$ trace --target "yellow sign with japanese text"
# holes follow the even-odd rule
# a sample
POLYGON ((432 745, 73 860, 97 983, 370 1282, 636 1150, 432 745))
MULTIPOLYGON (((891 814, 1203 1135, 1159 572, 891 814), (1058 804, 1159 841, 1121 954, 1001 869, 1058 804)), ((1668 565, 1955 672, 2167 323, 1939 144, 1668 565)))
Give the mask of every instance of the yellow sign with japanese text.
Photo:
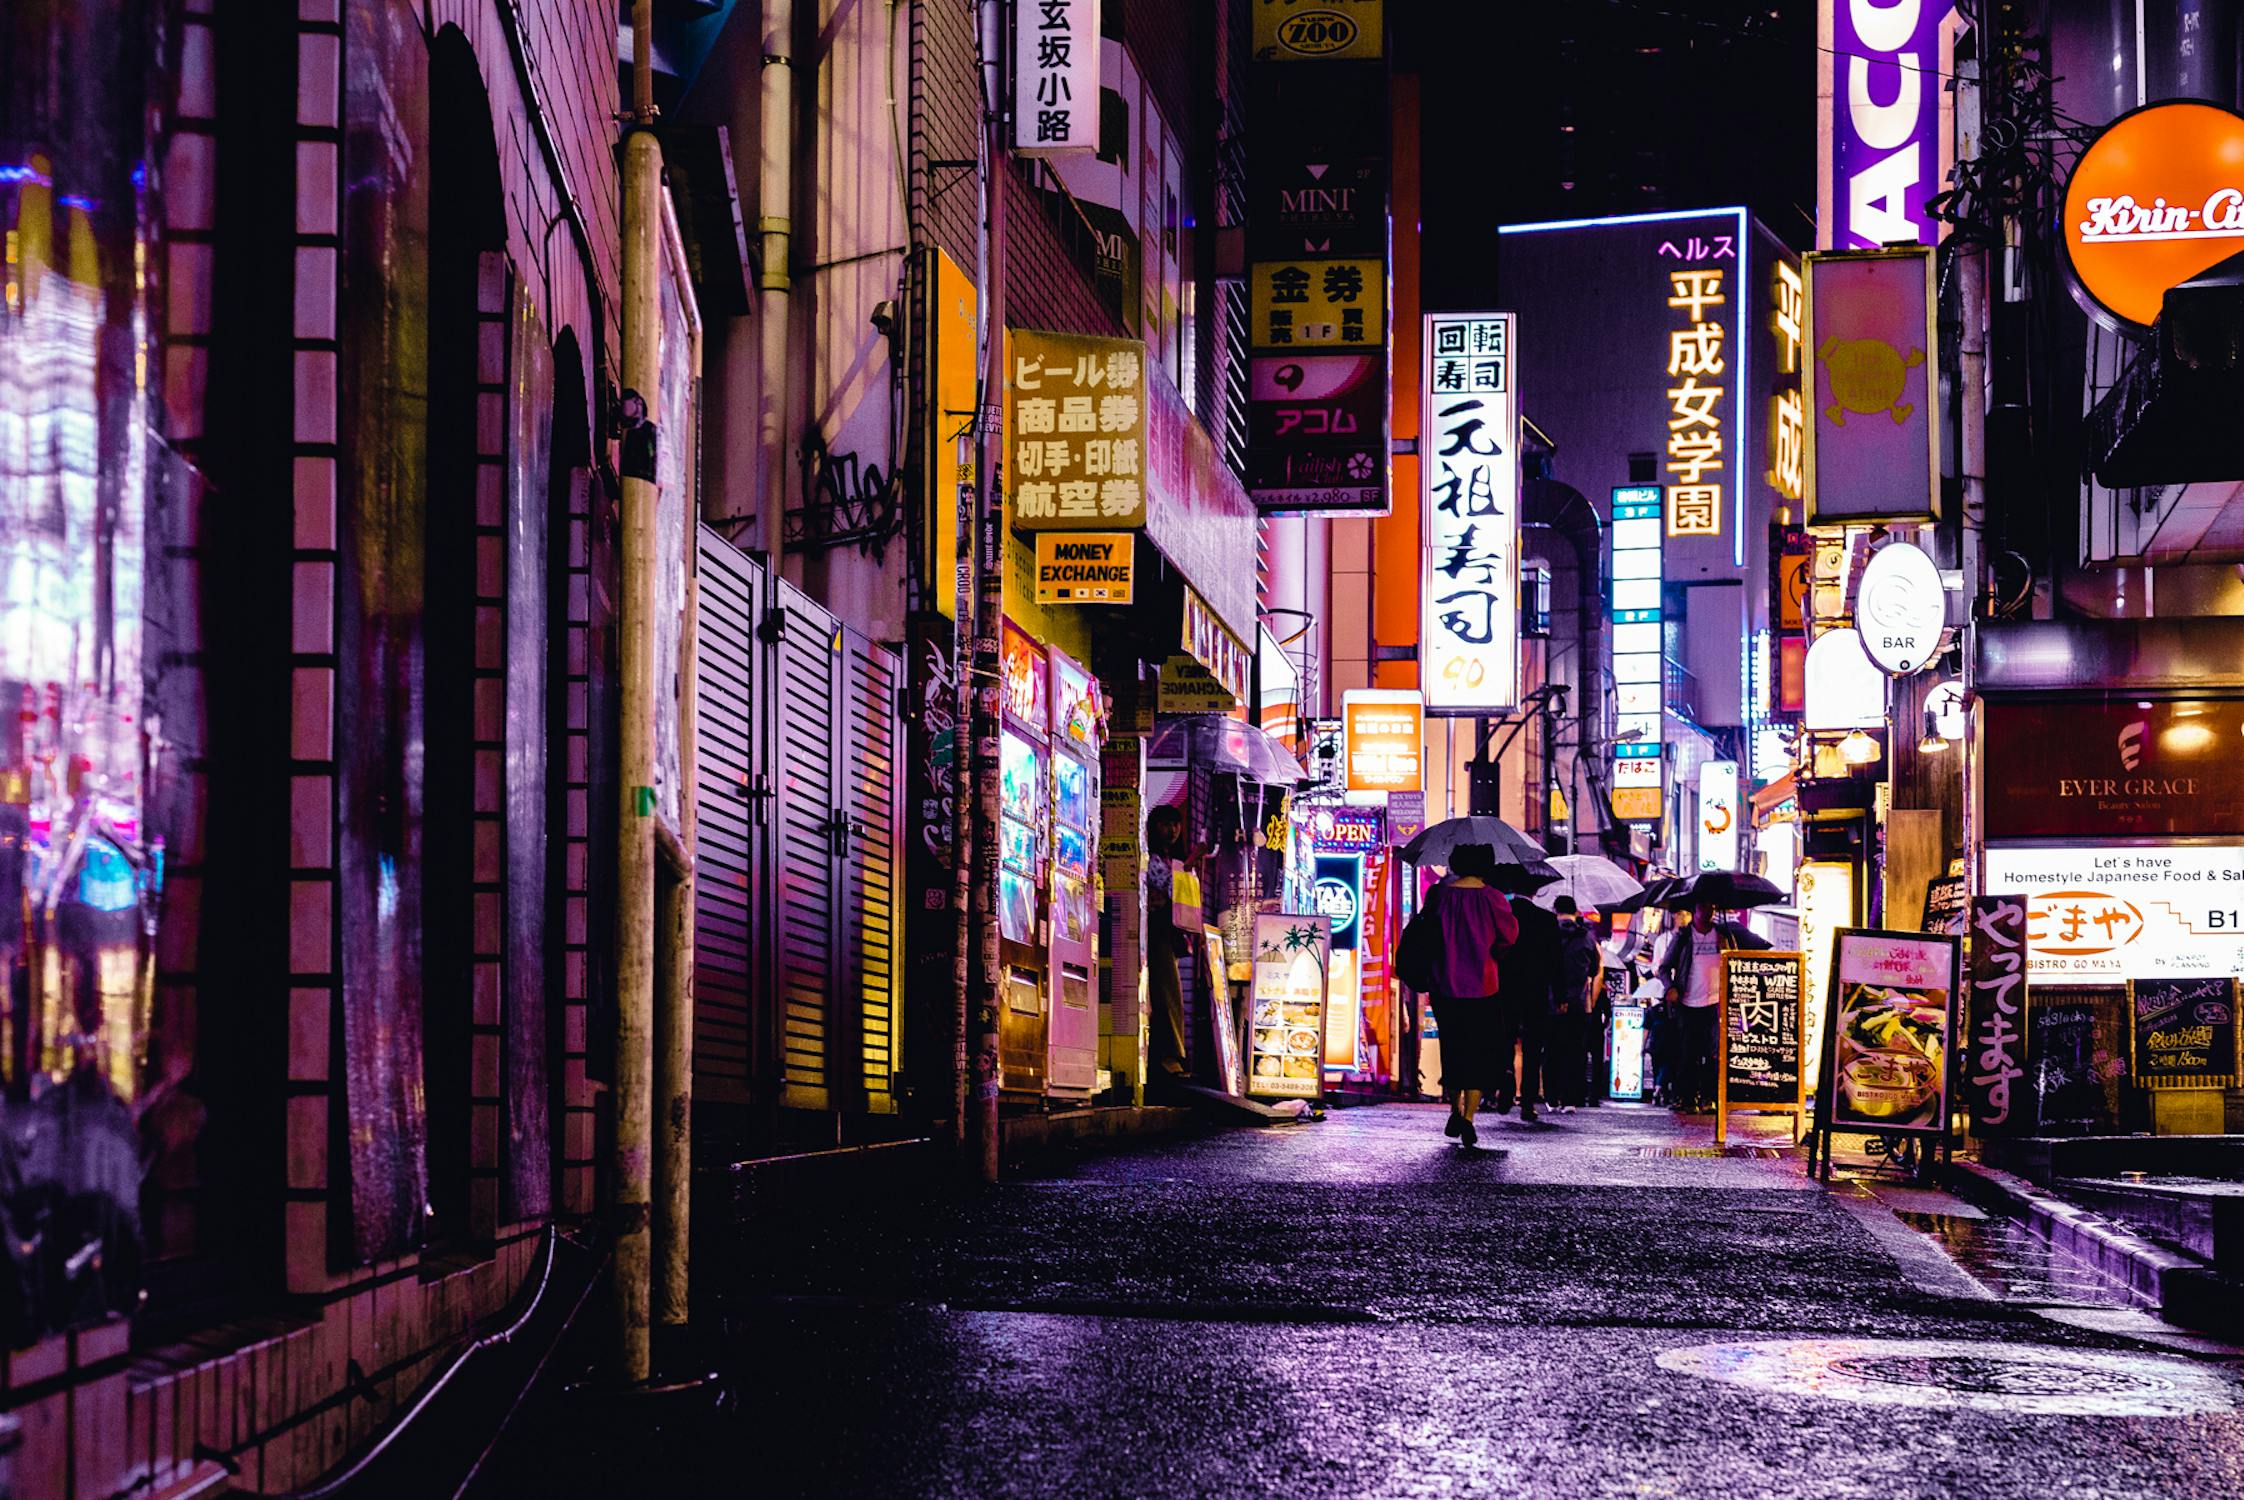
POLYGON ((1385 343, 1385 267, 1379 259, 1323 259, 1314 257, 1254 263, 1250 268, 1250 339, 1257 348, 1284 349, 1307 347, 1377 347, 1385 343))
POLYGON ((1134 533, 1049 532, 1036 535, 1036 598, 1038 603, 1095 604, 1129 604, 1133 596, 1134 533))
POLYGON ((1006 442, 1004 484, 1011 526, 1026 531, 1141 529, 1146 519, 1146 399, 1144 347, 1142 341, 1016 330, 1009 335, 1005 421, 1006 442))

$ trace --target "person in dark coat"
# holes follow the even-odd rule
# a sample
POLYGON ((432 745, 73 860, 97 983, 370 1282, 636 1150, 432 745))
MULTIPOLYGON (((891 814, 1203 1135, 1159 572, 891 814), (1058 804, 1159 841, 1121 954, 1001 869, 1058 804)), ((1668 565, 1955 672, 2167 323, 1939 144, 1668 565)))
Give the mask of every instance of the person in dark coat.
POLYGON ((1544 1086, 1550 1103, 1564 1113, 1571 1113, 1588 1099, 1590 1022, 1602 982, 1601 957, 1596 935, 1582 922, 1576 901, 1570 896, 1559 896, 1551 906, 1558 926, 1558 948, 1553 998, 1545 1051, 1544 1086))
POLYGON ((1499 1012, 1502 1035, 1499 1044, 1499 1066, 1496 1111, 1500 1114, 1510 1111, 1515 1095, 1515 1049, 1517 1054, 1516 1089, 1522 1122, 1535 1123, 1543 1085, 1543 1055, 1555 988, 1559 977, 1560 931, 1556 917, 1541 907, 1521 900, 1518 939, 1502 959, 1503 982, 1499 1012))
POLYGON ((1718 1040, 1721 954, 1727 951, 1770 948, 1770 944, 1741 923, 1719 918, 1714 907, 1702 905, 1692 913, 1690 925, 1677 933, 1660 964, 1658 976, 1665 986, 1671 1024, 1680 1028, 1679 1075, 1672 1092, 1674 1106, 1689 1113, 1712 1109, 1716 1091, 1715 1072, 1718 1040))
POLYGON ((1440 1029, 1442 1080, 1452 1108, 1444 1132, 1469 1149, 1478 1143, 1474 1120, 1481 1098, 1497 1078, 1510 1076, 1508 1058, 1499 1066, 1498 994, 1504 979, 1498 960, 1519 935, 1518 908, 1492 884, 1497 869, 1491 846, 1467 844, 1451 853, 1451 876, 1431 891, 1417 921, 1432 922, 1439 941, 1431 964, 1433 1006, 1440 1029))

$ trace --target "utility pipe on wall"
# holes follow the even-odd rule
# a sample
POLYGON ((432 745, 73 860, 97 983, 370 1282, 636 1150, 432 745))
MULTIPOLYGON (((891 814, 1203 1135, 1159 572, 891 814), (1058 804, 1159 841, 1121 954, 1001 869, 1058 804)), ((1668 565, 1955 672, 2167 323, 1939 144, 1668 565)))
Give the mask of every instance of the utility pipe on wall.
MULTIPOLYGON (((652 1143, 655 832, 654 570, 657 566, 655 430, 642 420, 624 435, 621 467, 619 645, 619 779, 621 798, 617 862, 617 1021, 615 1079, 613 1318, 620 1377, 628 1385, 649 1379, 651 1147, 652 1143)), ((662 159, 652 122, 651 0, 633 0, 633 124, 625 136, 622 191, 623 371, 628 421, 645 414, 644 394, 659 391, 662 159)))
POLYGON ((758 440, 762 474, 761 534, 774 578, 780 576, 784 545, 784 506, 787 469, 787 413, 791 292, 791 206, 795 108, 791 60, 794 0, 766 0, 761 46, 759 211, 760 251, 757 315, 761 322, 758 440))

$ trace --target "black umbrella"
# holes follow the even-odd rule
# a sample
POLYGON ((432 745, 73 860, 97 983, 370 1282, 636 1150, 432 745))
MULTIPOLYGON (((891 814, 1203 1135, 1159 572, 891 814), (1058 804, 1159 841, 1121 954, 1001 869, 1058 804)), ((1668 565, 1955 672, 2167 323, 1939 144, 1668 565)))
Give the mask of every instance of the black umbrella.
POLYGON ((1651 876, 1646 879, 1642 889, 1635 895, 1618 902, 1604 906, 1599 909, 1607 913, 1634 912, 1644 907, 1659 904, 1660 897, 1678 883, 1678 878, 1671 876, 1651 876))
POLYGON ((1545 861, 1535 860, 1517 864, 1504 864, 1499 866, 1492 883, 1496 889, 1508 895, 1529 895, 1563 879, 1562 872, 1545 861))
POLYGON ((1678 880, 1660 894, 1653 904, 1677 910, 1706 906, 1721 910, 1737 910, 1782 903, 1789 899, 1789 894, 1762 877, 1741 872, 1717 870, 1703 872, 1678 880))

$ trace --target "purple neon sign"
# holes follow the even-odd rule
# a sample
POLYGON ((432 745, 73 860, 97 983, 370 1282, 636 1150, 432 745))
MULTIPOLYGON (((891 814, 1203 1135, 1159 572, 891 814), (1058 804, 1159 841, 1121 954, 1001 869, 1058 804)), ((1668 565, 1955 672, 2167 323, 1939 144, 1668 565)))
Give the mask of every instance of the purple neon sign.
POLYGON ((1925 206, 1927 199, 1941 191, 1941 33, 1953 0, 1825 0, 1830 40, 1831 95, 1830 246, 1841 249, 1936 241, 1936 227, 1925 206))

